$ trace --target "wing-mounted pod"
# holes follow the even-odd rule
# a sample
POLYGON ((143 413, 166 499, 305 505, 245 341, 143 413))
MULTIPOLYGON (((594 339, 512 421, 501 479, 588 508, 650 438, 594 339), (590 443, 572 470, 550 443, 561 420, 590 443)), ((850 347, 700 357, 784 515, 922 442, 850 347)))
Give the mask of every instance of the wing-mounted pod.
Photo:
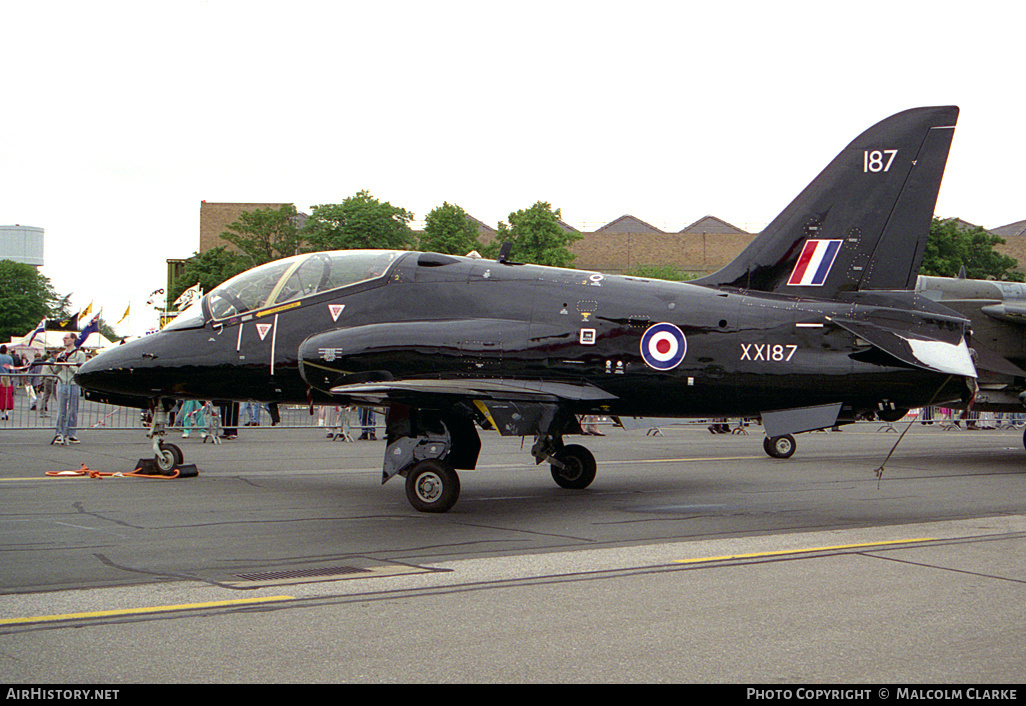
POLYGON ((911 289, 924 254, 925 245, 959 110, 955 106, 910 109, 885 119, 852 141, 734 261, 715 274, 693 281, 697 284, 817 298, 832 298, 842 291, 911 289))

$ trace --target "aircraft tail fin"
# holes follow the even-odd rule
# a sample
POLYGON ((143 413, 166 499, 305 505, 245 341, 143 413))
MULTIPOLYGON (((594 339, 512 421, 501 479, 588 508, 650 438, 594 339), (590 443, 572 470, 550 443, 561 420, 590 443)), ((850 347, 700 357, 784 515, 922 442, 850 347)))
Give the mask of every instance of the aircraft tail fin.
POLYGON ((959 109, 954 106, 914 108, 886 118, 857 137, 782 211, 735 260, 721 270, 692 282, 696 284, 832 299, 840 292, 862 290, 896 290, 912 288, 921 264, 959 109))

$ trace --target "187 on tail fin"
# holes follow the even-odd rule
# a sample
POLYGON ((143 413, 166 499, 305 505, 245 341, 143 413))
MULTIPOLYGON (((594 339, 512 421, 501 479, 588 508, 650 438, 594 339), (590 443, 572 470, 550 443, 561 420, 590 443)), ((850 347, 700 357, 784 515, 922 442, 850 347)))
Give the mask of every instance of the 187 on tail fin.
POLYGON ((720 271, 697 280, 696 284, 830 299, 843 291, 908 289, 913 286, 921 263, 959 109, 954 106, 916 108, 899 113, 874 125, 854 140, 783 210, 735 260, 720 271))

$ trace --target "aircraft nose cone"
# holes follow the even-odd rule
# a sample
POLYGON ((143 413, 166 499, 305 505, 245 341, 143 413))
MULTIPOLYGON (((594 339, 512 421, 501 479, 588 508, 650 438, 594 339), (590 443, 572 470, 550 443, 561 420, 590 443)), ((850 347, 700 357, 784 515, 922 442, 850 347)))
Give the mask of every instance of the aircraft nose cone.
POLYGON ((89 391, 133 395, 148 395, 148 390, 143 388, 136 369, 146 364, 137 347, 129 344, 108 350, 88 361, 81 366, 76 376, 76 384, 89 391))
POLYGON ((115 377, 114 372, 118 369, 117 365, 112 365, 111 354, 104 353, 88 361, 82 365, 76 375, 76 383, 81 387, 87 390, 98 391, 111 391, 110 386, 115 377))
POLYGON ((87 389, 95 389, 95 385, 106 377, 111 372, 111 368, 107 364, 102 355, 89 360, 84 364, 80 368, 76 375, 76 383, 80 386, 87 389))

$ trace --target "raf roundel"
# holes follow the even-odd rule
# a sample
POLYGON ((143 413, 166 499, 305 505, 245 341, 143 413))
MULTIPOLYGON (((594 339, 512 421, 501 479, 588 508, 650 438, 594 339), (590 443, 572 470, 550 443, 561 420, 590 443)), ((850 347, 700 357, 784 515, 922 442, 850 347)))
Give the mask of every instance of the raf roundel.
POLYGON ((640 344, 640 349, 642 357, 648 366, 657 370, 667 371, 676 367, 683 361, 687 348, 686 338, 681 330, 673 324, 667 323, 658 323, 649 327, 642 336, 640 344))

